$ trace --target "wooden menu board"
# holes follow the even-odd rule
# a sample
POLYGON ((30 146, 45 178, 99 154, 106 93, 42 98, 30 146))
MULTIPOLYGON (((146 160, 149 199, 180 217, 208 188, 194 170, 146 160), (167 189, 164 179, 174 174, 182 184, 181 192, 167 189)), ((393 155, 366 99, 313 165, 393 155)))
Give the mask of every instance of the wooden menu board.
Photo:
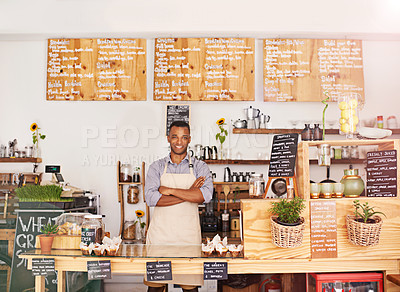
POLYGON ((397 150, 388 150, 386 151, 376 151, 367 153, 367 197, 397 197, 397 150))
POLYGON ((48 39, 47 91, 47 100, 146 100, 146 39, 48 39))
POLYGON ((156 38, 155 43, 154 80, 154 100, 200 100, 215 101, 255 100, 254 87, 254 77, 255 73, 254 60, 255 40, 248 38, 156 38))
POLYGON ((293 177, 297 153, 298 137, 298 133, 275 135, 273 139, 272 147, 271 152, 270 164, 268 176, 271 177, 293 177))
POLYGON ((325 201, 319 200, 317 201, 310 201, 310 215, 311 257, 314 258, 337 258, 337 233, 336 210, 336 201, 325 201))
POLYGON ((263 47, 264 95, 264 101, 320 101, 326 98, 323 92, 328 92, 331 101, 336 101, 339 95, 346 92, 355 92, 361 95, 362 100, 364 100, 364 82, 363 71, 362 42, 359 40, 334 40, 312 39, 264 39, 263 47))

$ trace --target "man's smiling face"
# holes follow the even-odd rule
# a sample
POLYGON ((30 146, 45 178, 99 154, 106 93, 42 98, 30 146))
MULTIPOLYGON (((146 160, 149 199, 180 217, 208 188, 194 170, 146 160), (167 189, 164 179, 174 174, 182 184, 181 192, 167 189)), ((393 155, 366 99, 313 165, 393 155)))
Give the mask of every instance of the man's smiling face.
POLYGON ((190 143, 191 139, 189 130, 185 127, 177 127, 175 126, 170 129, 169 135, 167 139, 170 144, 171 150, 174 154, 181 155, 186 153, 187 151, 188 144, 190 143))

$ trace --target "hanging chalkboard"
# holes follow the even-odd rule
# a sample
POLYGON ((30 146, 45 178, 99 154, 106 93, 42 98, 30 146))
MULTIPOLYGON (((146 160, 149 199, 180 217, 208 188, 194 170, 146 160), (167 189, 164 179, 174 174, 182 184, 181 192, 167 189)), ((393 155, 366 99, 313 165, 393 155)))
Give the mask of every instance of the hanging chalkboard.
POLYGON ((387 151, 383 151, 367 152, 367 197, 397 197, 397 150, 389 150, 387 151))
POLYGON ((165 261, 163 262, 148 262, 146 263, 146 267, 147 281, 155 281, 172 280, 172 272, 171 261, 165 261))
POLYGON ((296 133, 289 134, 275 135, 273 140, 269 170, 268 177, 294 177, 294 172, 296 160, 298 140, 298 134, 296 133))
POLYGON ((178 104, 168 104, 170 105, 166 105, 166 134, 168 137, 169 133, 169 128, 173 121, 184 121, 190 124, 190 105, 178 104))
POLYGON ((203 267, 204 265, 203 274, 203 279, 206 280, 224 280, 228 279, 228 274, 227 269, 228 263, 220 262, 204 262, 203 267))

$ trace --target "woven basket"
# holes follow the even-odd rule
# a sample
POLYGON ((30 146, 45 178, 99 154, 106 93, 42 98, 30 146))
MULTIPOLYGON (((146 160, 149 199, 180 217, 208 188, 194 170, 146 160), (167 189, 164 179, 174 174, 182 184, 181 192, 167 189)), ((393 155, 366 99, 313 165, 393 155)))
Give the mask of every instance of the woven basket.
POLYGON ((354 215, 346 215, 346 222, 348 237, 351 243, 355 245, 366 246, 373 246, 379 244, 379 238, 382 225, 383 222, 381 218, 377 216, 372 217, 372 219, 375 219, 376 223, 364 223, 356 221, 354 215))
POLYGON ((272 240, 275 245, 279 247, 286 248, 292 248, 300 246, 302 243, 303 235, 305 227, 305 221, 303 217, 301 217, 301 224, 294 226, 285 226, 280 224, 275 221, 277 217, 272 215, 271 220, 271 230, 272 240))

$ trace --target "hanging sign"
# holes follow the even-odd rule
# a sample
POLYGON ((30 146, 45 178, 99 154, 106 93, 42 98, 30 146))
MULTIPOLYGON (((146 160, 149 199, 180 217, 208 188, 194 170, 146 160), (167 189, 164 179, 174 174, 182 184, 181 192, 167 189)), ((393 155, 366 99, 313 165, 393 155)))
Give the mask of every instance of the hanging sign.
POLYGON ((223 280, 228 279, 228 274, 227 269, 228 263, 226 262, 204 262, 204 266, 203 279, 206 280, 223 280))
POLYGON ((89 261, 87 262, 88 276, 88 280, 94 280, 111 279, 111 264, 110 260, 105 260, 103 261, 89 261))
POLYGON ((146 263, 146 267, 147 281, 157 281, 172 280, 172 272, 171 261, 165 261, 163 262, 148 262, 146 263))

